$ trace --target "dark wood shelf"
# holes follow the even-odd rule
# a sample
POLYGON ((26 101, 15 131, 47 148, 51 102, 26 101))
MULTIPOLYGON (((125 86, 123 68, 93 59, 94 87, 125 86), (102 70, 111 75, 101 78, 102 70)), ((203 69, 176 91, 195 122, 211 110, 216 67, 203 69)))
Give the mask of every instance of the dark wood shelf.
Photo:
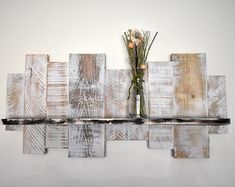
POLYGON ((78 118, 56 119, 26 119, 20 118, 22 119, 2 119, 3 124, 6 125, 23 125, 44 124, 49 124, 54 125, 52 124, 68 125, 69 123, 82 124, 86 123, 99 124, 123 124, 127 123, 140 124, 144 124, 148 125, 149 124, 170 125, 199 125, 206 126, 204 125, 220 126, 229 125, 231 122, 230 118, 150 118, 146 119, 140 118, 78 118))

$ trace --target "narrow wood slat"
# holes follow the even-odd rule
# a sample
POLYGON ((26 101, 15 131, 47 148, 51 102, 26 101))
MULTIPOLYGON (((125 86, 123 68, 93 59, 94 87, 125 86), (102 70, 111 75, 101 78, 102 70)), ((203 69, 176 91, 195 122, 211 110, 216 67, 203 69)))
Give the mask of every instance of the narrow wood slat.
POLYGON ((104 117, 105 111, 105 69, 106 65, 105 64, 105 54, 70 54, 69 65, 69 117, 104 117))
POLYGON ((47 95, 47 117, 50 118, 64 118, 68 117, 68 99, 67 78, 67 63, 65 62, 50 62, 48 66, 47 95))
POLYGON ((148 147, 151 149, 173 149, 174 141, 174 127, 170 125, 149 125, 149 130, 148 147))
POLYGON ((106 126, 106 139, 109 140, 147 140, 148 138, 148 125, 138 125, 131 123, 123 123, 125 124, 119 123, 121 124, 111 124, 106 126))
POLYGON ((132 74, 131 75, 131 70, 106 70, 106 75, 105 104, 105 117, 118 117, 120 118, 125 117, 129 117, 134 112, 132 107, 133 105, 134 100, 133 93, 128 101, 127 97, 128 99, 128 91, 131 84, 132 74))
MULTIPOLYGON (((24 118, 24 74, 18 74, 10 73, 12 74, 7 74, 7 89, 6 108, 6 118, 11 119, 15 119, 24 118)), ((20 125, 7 125, 6 128, 7 131, 18 131, 22 129, 22 126, 20 125)))
MULTIPOLYGON (((25 74, 25 79, 24 108, 24 112, 25 118, 46 118, 47 114, 46 100, 47 94, 46 89, 47 91, 47 71, 48 59, 49 59, 48 55, 40 54, 34 54, 30 55, 26 55, 25 74)), ((45 141, 46 137, 46 129, 45 125, 38 125, 28 125, 23 127, 23 153, 28 154, 42 154, 46 153, 46 145, 45 141)))
MULTIPOLYGON (((208 79, 208 115, 209 117, 226 118, 227 116, 227 109, 226 90, 226 81, 225 76, 209 76, 208 79)), ((209 126, 209 133, 214 134, 224 134, 228 133, 228 126, 209 126)))
POLYGON ((49 148, 68 148, 68 126, 66 125, 47 125, 46 128, 46 147, 49 148))
POLYGON ((68 156, 72 158, 75 157, 105 157, 106 153, 106 149, 105 130, 105 125, 101 124, 69 124, 69 154, 68 156))
POLYGON ((175 99, 174 92, 174 67, 179 63, 177 62, 149 62, 148 65, 148 90, 149 88, 148 94, 149 116, 152 117, 156 117, 160 118, 167 117, 171 117, 175 116, 175 110, 174 103, 175 99))
POLYGON ((206 61, 206 54, 202 53, 184 53, 180 54, 171 54, 171 60, 180 62, 176 70, 175 75, 174 87, 175 87, 174 94, 175 92, 176 116, 179 117, 207 117, 207 84, 206 61))
POLYGON ((44 54, 40 55, 34 54, 32 55, 26 55, 25 74, 25 93, 24 112, 25 118, 45 118, 47 114, 46 99, 47 93, 46 95, 47 85, 47 71, 48 59, 49 59, 48 55, 44 55, 44 54))
POLYGON ((46 145, 46 141, 45 137, 46 131, 46 125, 27 125, 23 126, 23 153, 26 154, 32 154, 39 155, 44 154, 47 152, 46 145))
POLYGON ((174 157, 177 158, 209 158, 209 143, 208 126, 187 126, 187 124, 184 126, 178 126, 174 128, 174 157))

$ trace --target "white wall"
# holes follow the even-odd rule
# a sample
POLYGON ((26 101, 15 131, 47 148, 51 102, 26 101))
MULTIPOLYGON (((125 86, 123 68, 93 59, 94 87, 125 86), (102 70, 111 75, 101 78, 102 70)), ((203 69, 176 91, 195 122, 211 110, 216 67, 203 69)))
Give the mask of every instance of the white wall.
MULTIPOLYGON (((234 119, 235 101, 235 63, 234 59, 235 45, 235 1, 231 0, 118 0, 13 0, 0 0, 0 117, 5 118, 6 74, 12 72, 24 72, 24 54, 29 53, 49 53, 52 61, 68 61, 68 54, 88 52, 92 53, 103 52, 107 53, 107 68, 128 68, 123 44, 120 35, 129 28, 135 27, 153 31, 160 31, 148 60, 154 61, 169 60, 169 54, 173 52, 207 52, 208 73, 212 75, 222 74, 227 76, 228 113, 230 117, 234 119)), ((208 186, 219 187, 223 186, 230 187, 235 186, 235 128, 231 126, 229 135, 214 135, 210 137, 210 159, 188 160, 176 160, 171 157, 169 151, 147 149, 145 142, 107 142, 107 157, 103 159, 68 159, 66 150, 51 150, 46 156, 30 156, 22 154, 22 135, 18 132, 5 132, 3 126, 0 126, 0 186, 35 187, 48 186, 52 187, 73 186, 119 187, 162 186, 198 187, 208 186)))

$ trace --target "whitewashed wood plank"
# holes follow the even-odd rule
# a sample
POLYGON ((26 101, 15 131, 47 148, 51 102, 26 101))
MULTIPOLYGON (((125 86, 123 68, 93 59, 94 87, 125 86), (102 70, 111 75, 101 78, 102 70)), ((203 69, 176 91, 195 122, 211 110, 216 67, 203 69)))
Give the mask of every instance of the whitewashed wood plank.
MULTIPOLYGON (((20 74, 10 73, 11 74, 7 74, 7 89, 6 108, 6 118, 11 119, 15 119, 24 118, 24 74, 20 74)), ((8 131, 18 131, 22 130, 22 126, 20 125, 7 125, 5 129, 8 131)))
POLYGON ((177 64, 179 62, 149 62, 148 65, 148 99, 149 113, 149 117, 171 117, 175 116, 175 112, 174 103, 175 99, 174 92, 174 68, 177 64))
POLYGON ((68 117, 68 99, 67 78, 67 62, 50 62, 48 66, 47 95, 47 117, 50 118, 64 118, 68 117))
POLYGON ((47 91, 47 71, 48 59, 49 59, 48 55, 42 54, 33 54, 31 55, 26 55, 25 74, 25 81, 24 112, 25 118, 45 118, 47 114, 46 100, 47 94, 46 89, 47 91))
POLYGON ((174 141, 174 127, 171 125, 149 125, 149 130, 148 147, 151 149, 173 149, 174 141))
POLYGON ((206 54, 202 53, 183 53, 181 54, 171 54, 171 60, 180 62, 178 66, 175 70, 175 74, 174 79, 175 77, 174 87, 176 110, 176 117, 207 117, 207 84, 206 61, 206 54))
POLYGON ((105 157, 106 153, 105 129, 105 125, 101 124, 69 124, 69 154, 68 156, 72 158, 75 157, 105 157))
POLYGON ((105 117, 111 117, 109 118, 116 117, 120 117, 118 118, 125 117, 130 117, 130 114, 133 114, 133 110, 134 109, 129 106, 133 106, 133 98, 134 100, 133 93, 129 100, 128 99, 128 91, 131 84, 132 74, 131 75, 131 70, 106 70, 106 75, 105 104, 105 117))
POLYGON ((111 124, 106 126, 106 139, 109 140, 147 140, 148 138, 148 125, 140 125, 132 123, 122 123, 118 124, 111 124))
POLYGON ((105 66, 106 68, 105 54, 70 54, 69 66, 69 117, 104 117, 105 115, 105 66))
MULTIPOLYGON (((208 116, 211 117, 222 118, 226 118, 227 116, 227 109, 226 90, 226 80, 225 76, 208 76, 208 116)), ((228 133, 228 126, 226 125, 222 125, 224 126, 209 126, 209 133, 214 134, 224 134, 228 133)))
POLYGON ((68 148, 68 126, 66 125, 48 125, 47 123, 46 130, 46 147, 49 148, 68 148))
POLYGON ((174 157, 177 158, 209 158, 209 136, 208 132, 209 132, 208 126, 187 126, 187 124, 184 126, 178 126, 174 127, 174 157))
POLYGON ((44 154, 47 152, 46 145, 46 140, 45 136, 46 132, 46 125, 39 124, 41 125, 24 125, 23 128, 23 153, 26 154, 32 154, 39 155, 44 154))

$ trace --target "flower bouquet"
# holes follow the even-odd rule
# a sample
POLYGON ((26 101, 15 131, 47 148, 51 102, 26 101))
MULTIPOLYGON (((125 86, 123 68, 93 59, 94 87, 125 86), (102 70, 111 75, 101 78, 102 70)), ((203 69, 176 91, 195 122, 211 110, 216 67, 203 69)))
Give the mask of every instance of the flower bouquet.
POLYGON ((144 92, 144 78, 146 67, 147 58, 152 45, 158 33, 159 32, 156 32, 150 43, 150 39, 151 35, 150 31, 145 31, 133 30, 129 29, 126 33, 125 31, 122 37, 126 46, 132 71, 132 79, 131 84, 129 88, 128 98, 129 100, 131 93, 132 88, 136 97, 136 105, 135 114, 133 114, 137 117, 146 118, 147 114, 145 105, 144 92))

